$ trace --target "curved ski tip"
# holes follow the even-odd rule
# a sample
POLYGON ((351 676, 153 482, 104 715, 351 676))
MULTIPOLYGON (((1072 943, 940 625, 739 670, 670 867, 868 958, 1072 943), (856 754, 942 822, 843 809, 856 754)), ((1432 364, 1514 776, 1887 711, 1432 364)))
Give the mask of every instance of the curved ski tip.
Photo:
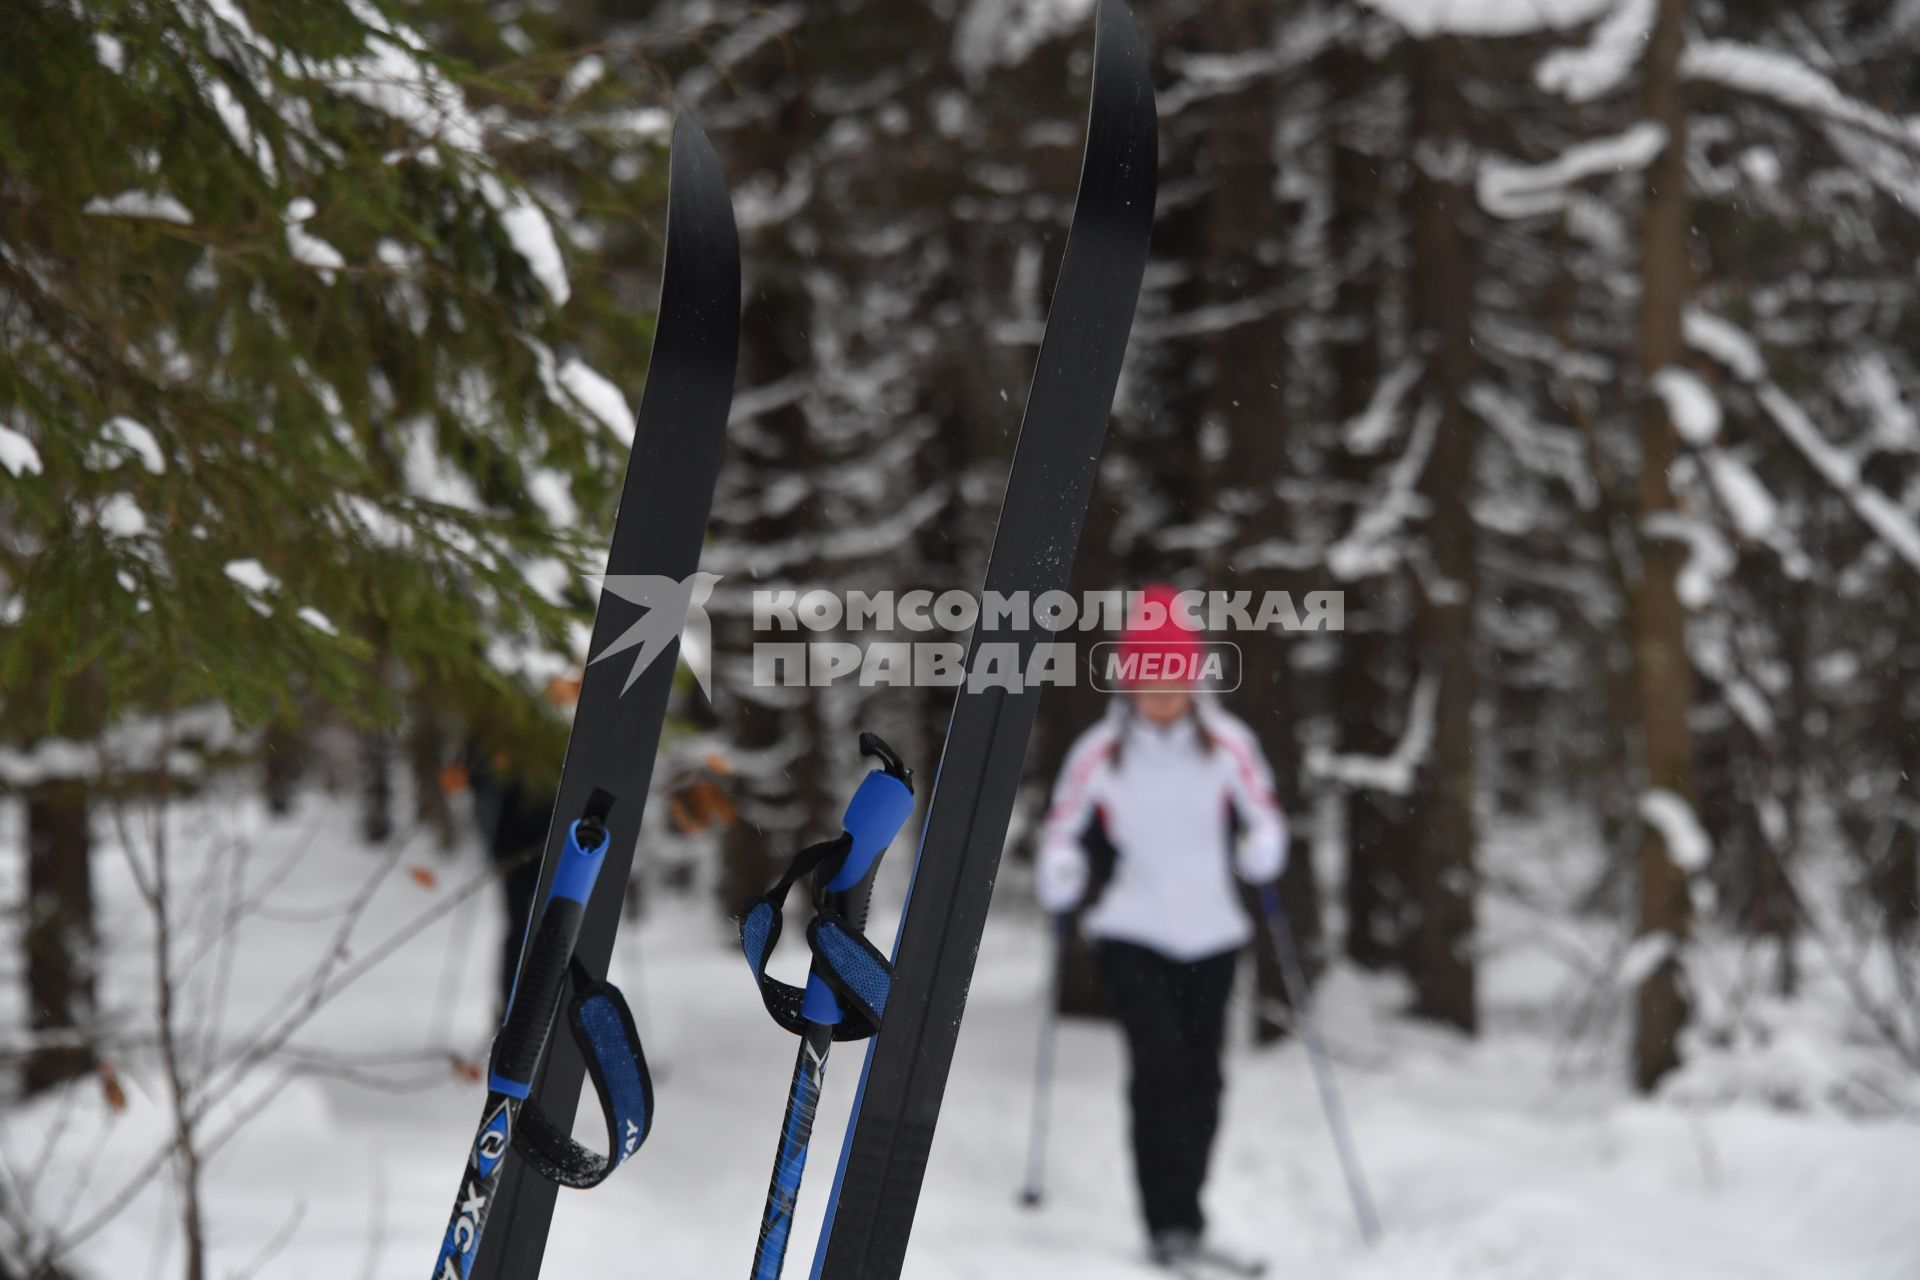
POLYGON ((677 116, 672 130, 671 145, 672 166, 677 167, 682 163, 707 161, 717 166, 718 160, 708 136, 691 114, 683 112, 677 116))
POLYGON ((708 136, 691 114, 682 113, 675 119, 669 163, 669 229, 677 217, 712 227, 737 258, 737 231, 730 190, 722 163, 708 136))

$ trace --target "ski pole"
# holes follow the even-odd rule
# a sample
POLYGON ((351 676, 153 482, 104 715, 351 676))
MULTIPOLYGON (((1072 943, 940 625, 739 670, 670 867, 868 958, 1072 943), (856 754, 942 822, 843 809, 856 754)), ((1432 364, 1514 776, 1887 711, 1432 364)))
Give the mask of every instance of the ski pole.
POLYGON ((1067 942, 1070 930, 1070 917, 1064 912, 1052 916, 1050 933, 1053 939, 1052 972, 1039 1036, 1030 1124, 1030 1136, 1025 1182, 1020 1199, 1022 1206, 1036 1209, 1043 1203, 1052 1084, 1055 1068, 1060 1001, 1063 993, 1067 942))
POLYGON ((1308 1010, 1309 994, 1305 972, 1289 921, 1276 887, 1270 884, 1261 887, 1260 896, 1270 940, 1292 1003, 1298 1029, 1315 1078, 1316 1085, 1350 1195, 1362 1239, 1369 1247, 1377 1242, 1380 1228, 1372 1199, 1365 1182, 1328 1056, 1308 1010))
MULTIPOLYGON (((805 989, 800 1011, 805 1020, 751 1272, 752 1280, 777 1280, 783 1267, 828 1057, 837 1027, 848 1014, 815 961, 805 989)), ((864 929, 874 879, 882 855, 913 810, 912 773, 876 735, 861 734, 861 752, 882 759, 882 767, 870 772, 850 800, 841 823, 849 846, 817 899, 826 910, 837 913, 855 934, 864 929)))
POLYGON ((525 962, 491 1053, 487 1097, 449 1224, 433 1273, 434 1280, 465 1280, 471 1271, 512 1141, 515 1121, 533 1086, 568 979, 569 967, 585 909, 600 872, 609 841, 606 823, 615 797, 597 788, 587 801, 583 814, 569 829, 550 891, 527 938, 525 962))

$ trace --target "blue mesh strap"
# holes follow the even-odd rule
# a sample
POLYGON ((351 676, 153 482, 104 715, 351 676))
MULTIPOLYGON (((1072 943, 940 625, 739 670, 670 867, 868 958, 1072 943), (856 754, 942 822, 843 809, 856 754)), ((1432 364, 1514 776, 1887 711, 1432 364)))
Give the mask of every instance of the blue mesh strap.
POLYGON ((751 902, 740 917, 740 936, 743 951, 768 1012, 779 1026, 796 1035, 803 1033, 807 1023, 802 1011, 804 989, 768 977, 765 969, 782 935, 784 903, 794 883, 833 859, 844 857, 852 842, 845 833, 838 838, 809 847, 794 858, 779 882, 767 893, 751 902))
POLYGON ((569 1026, 582 1053, 608 1126, 608 1155, 603 1156, 579 1144, 553 1124, 531 1101, 522 1108, 513 1136, 514 1147, 537 1174, 561 1186, 582 1189, 595 1187, 641 1147, 649 1133, 653 1115, 652 1085, 632 1015, 619 991, 608 983, 591 978, 576 958, 569 967, 574 994, 569 1010, 569 1026))
POLYGON ((892 983, 891 963, 863 936, 852 929, 838 913, 823 912, 809 925, 808 938, 816 960, 815 970, 846 1006, 853 1021, 866 1024, 865 1035, 877 1029, 884 1015, 892 983))

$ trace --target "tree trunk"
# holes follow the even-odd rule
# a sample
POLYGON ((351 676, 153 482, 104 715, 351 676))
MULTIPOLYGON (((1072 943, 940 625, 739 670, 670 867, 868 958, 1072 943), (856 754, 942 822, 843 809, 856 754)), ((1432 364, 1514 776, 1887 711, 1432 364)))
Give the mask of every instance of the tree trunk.
MULTIPOLYGON (((1202 378, 1194 409, 1199 449, 1187 514, 1226 513, 1238 520, 1232 539, 1203 559, 1202 589, 1250 592, 1255 609, 1265 592, 1305 586, 1250 555, 1286 534, 1289 521, 1274 487, 1289 471, 1288 349, 1284 323, 1265 319, 1226 325, 1197 340, 1194 363, 1202 378)), ((1273 124, 1280 111, 1279 82, 1262 75, 1237 92, 1212 97, 1198 108, 1201 120, 1190 142, 1204 193, 1198 209, 1194 260, 1201 270, 1197 302, 1221 308, 1256 301, 1279 289, 1284 272, 1287 220, 1274 195, 1277 172, 1273 124)), ((1241 648, 1241 685, 1225 699, 1251 726, 1275 772, 1276 797, 1284 808, 1295 809, 1300 796, 1291 635, 1250 633, 1214 636, 1241 648)), ((1223 54, 1266 46, 1273 37, 1274 6, 1254 0, 1213 0, 1196 20, 1196 47, 1223 54)), ((1281 885, 1303 955, 1318 958, 1321 948, 1320 905, 1310 857, 1292 860, 1281 885)), ((1263 1041, 1284 1035, 1287 990, 1265 947, 1257 949, 1255 1033, 1263 1041)))
POLYGON ((291 813, 302 769, 305 744, 302 727, 291 720, 273 722, 266 730, 263 743, 262 776, 263 791, 270 812, 283 818, 291 813))
MULTIPOLYGON (((805 845, 819 806, 819 755, 823 746, 814 731, 819 692, 805 688, 752 688, 751 654, 756 641, 813 641, 827 638, 812 632, 766 637, 753 632, 751 615, 737 614, 715 619, 725 635, 715 643, 718 651, 741 656, 722 665, 721 685, 732 695, 721 712, 729 717, 729 740, 739 760, 791 760, 781 767, 743 768, 734 775, 734 792, 741 820, 729 828, 722 845, 723 863, 719 885, 721 911, 731 914, 766 888, 778 869, 805 845)), ((742 386, 766 385, 794 376, 807 365, 807 299, 797 281, 764 278, 747 300, 742 327, 742 386)), ((788 404, 761 415, 754 424, 759 446, 747 459, 766 482, 775 473, 806 476, 815 468, 806 415, 798 404, 788 404)), ((728 531, 732 539, 749 546, 789 545, 809 532, 811 504, 802 503, 776 514, 760 514, 728 531)), ((812 564, 798 563, 784 569, 785 578, 804 590, 818 583, 812 564)))
MULTIPOLYGON (((1336 120, 1332 159, 1333 212, 1329 228, 1329 252, 1341 271, 1334 301, 1334 324, 1326 341, 1334 419, 1344 424, 1368 409, 1382 381, 1383 271, 1380 211, 1388 190, 1382 179, 1383 161, 1349 106, 1346 118, 1336 120)), ((1344 947, 1348 958, 1365 969, 1379 970, 1398 960, 1406 918, 1404 802, 1383 792, 1355 788, 1344 794, 1346 839, 1344 947)), ((1390 675, 1403 659, 1395 635, 1391 583, 1377 580, 1346 586, 1345 623, 1332 685, 1340 751, 1379 758, 1393 751, 1396 698, 1390 675)), ((1378 65, 1358 51, 1343 47, 1328 58, 1327 79, 1336 86, 1363 84, 1378 72, 1378 65)), ((1334 450, 1336 477, 1358 488, 1369 480, 1375 463, 1342 448, 1334 450)))
POLYGON ((1437 432, 1421 485, 1431 510, 1426 527, 1426 561, 1416 570, 1421 594, 1413 634, 1422 679, 1438 682, 1433 743, 1412 800, 1409 882, 1414 911, 1406 961, 1415 991, 1414 1013, 1471 1033, 1477 1029, 1475 926, 1475 802, 1474 711, 1477 693, 1474 614, 1477 594, 1477 533, 1472 507, 1478 420, 1465 403, 1477 369, 1474 336, 1477 249, 1470 225, 1474 205, 1461 83, 1465 59, 1458 40, 1442 38, 1419 42, 1412 51, 1413 244, 1411 318, 1427 362, 1421 411, 1437 419, 1437 432))
POLYGON ((408 769, 412 784, 415 816, 422 826, 433 833, 441 852, 451 851, 454 845, 453 810, 441 781, 441 769, 450 762, 450 754, 442 721, 427 697, 418 695, 413 699, 406 739, 408 769))
MULTIPOLYGON (((1661 0, 1648 51, 1641 94, 1644 116, 1667 129, 1668 146, 1648 170, 1642 233, 1640 352, 1642 408, 1639 541, 1644 570, 1635 645, 1646 785, 1672 792, 1691 805, 1695 798, 1694 744, 1690 724, 1694 678, 1685 645, 1687 620, 1675 586, 1687 552, 1675 538, 1649 535, 1649 524, 1678 509, 1668 472, 1677 452, 1677 435, 1662 397, 1652 389, 1651 378, 1686 359, 1682 323, 1689 287, 1688 239, 1690 209, 1686 181, 1687 127, 1678 64, 1684 41, 1686 0, 1661 0)), ((1690 1016, 1679 963, 1692 923, 1686 874, 1675 864, 1657 826, 1644 823, 1639 851, 1641 936, 1664 936, 1670 943, 1661 962, 1644 978, 1638 990, 1633 1069, 1638 1088, 1650 1092, 1679 1062, 1679 1038, 1690 1016)))
POLYGON ((393 743, 392 735, 384 729, 366 729, 358 734, 361 774, 361 836, 369 844, 382 844, 394 834, 392 765, 393 743))
POLYGON ((87 787, 80 781, 56 781, 37 786, 27 794, 27 896, 23 942, 31 1027, 35 1042, 23 1069, 22 1089, 32 1095, 87 1074, 94 1069, 93 1029, 95 932, 87 787))

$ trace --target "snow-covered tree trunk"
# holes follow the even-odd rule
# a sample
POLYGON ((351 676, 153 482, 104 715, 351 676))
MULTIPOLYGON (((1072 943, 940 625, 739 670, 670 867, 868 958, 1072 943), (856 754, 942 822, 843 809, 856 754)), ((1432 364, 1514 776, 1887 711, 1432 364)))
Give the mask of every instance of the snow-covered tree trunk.
POLYGON ((1418 412, 1431 424, 1432 446, 1418 486, 1428 508, 1425 555, 1415 566, 1419 601, 1412 640, 1423 678, 1438 681, 1432 745, 1414 791, 1408 875, 1414 914, 1407 954, 1417 1014, 1471 1032, 1477 1028, 1476 967, 1472 949, 1475 917, 1475 800, 1474 711, 1477 689, 1474 615, 1478 582, 1477 533, 1472 504, 1479 421, 1467 402, 1479 365, 1474 343, 1479 252, 1470 222, 1474 207, 1466 104, 1461 83, 1467 53, 1457 38, 1441 37, 1416 42, 1411 53, 1413 183, 1411 189, 1413 236, 1410 309, 1417 342, 1428 365, 1418 412))
MULTIPOLYGON (((1387 370, 1385 345, 1386 233, 1381 225, 1393 193, 1385 178, 1380 124, 1368 118, 1378 109, 1359 99, 1389 66, 1366 56, 1356 35, 1326 59, 1325 74, 1337 92, 1351 95, 1333 111, 1328 258, 1337 265, 1338 277, 1325 344, 1332 420, 1341 425, 1360 421, 1372 405, 1387 370)), ((1344 886, 1347 957, 1364 968, 1378 970, 1396 962, 1404 938, 1406 840, 1404 799, 1378 789, 1355 785, 1344 792, 1347 856, 1344 886)), ((1402 662, 1403 648, 1397 629, 1390 574, 1346 584, 1345 622, 1332 689, 1332 711, 1342 752, 1386 758, 1395 749, 1395 696, 1391 678, 1402 662)), ((1377 463, 1340 441, 1331 460, 1336 479, 1358 491, 1365 487, 1377 463)))
MULTIPOLYGON (((1687 545, 1663 532, 1661 522, 1679 509, 1669 472, 1679 450, 1676 426, 1665 398, 1655 391, 1654 378, 1687 360, 1682 324, 1692 282, 1688 252, 1690 200, 1687 188, 1687 116, 1679 70, 1687 17, 1687 0, 1661 0, 1643 68, 1642 115, 1666 131, 1667 145, 1647 170, 1645 206, 1641 226, 1641 307, 1640 326, 1641 416, 1638 536, 1643 572, 1635 616, 1638 632, 1635 645, 1645 785, 1692 803, 1695 793, 1694 745, 1690 720, 1695 680, 1686 645, 1687 615, 1676 584, 1687 557, 1687 545)), ((1645 822, 1639 848, 1640 936, 1663 939, 1660 957, 1640 981, 1636 1003, 1634 1074, 1639 1087, 1650 1092, 1679 1062, 1679 1038, 1689 1018, 1680 957, 1692 924, 1687 878, 1661 824, 1645 822)))

